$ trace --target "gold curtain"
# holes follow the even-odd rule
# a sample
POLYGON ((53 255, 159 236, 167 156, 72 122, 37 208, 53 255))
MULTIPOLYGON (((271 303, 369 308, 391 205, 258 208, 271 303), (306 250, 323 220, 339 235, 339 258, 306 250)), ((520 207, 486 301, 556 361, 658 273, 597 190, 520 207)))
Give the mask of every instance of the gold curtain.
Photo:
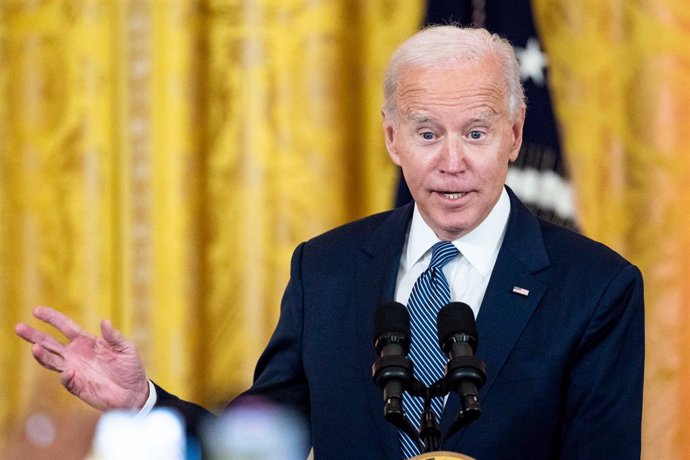
POLYGON ((29 320, 33 305, 51 305, 65 312, 96 334, 100 318, 109 318, 137 343, 151 377, 176 393, 212 407, 249 385, 255 361, 276 322, 281 293, 287 280, 290 253, 297 243, 340 223, 390 207, 396 176, 383 148, 379 114, 383 66, 395 46, 419 27, 423 12, 423 0, 6 0, 0 3, 0 305, 4 313, 0 333, 0 384, 5 392, 0 404, 0 450, 15 458, 57 458, 60 444, 80 459, 77 444, 88 441, 97 412, 87 408, 61 388, 56 375, 40 368, 31 358, 29 347, 14 336, 14 323, 29 320))
POLYGON ((563 142, 573 176, 580 222, 584 233, 613 247, 639 266, 645 278, 647 347, 645 394, 643 422, 643 459, 689 459, 690 454, 690 10, 686 0, 603 0, 583 2, 536 0, 535 9, 541 34, 549 56, 555 108, 561 125, 563 142))

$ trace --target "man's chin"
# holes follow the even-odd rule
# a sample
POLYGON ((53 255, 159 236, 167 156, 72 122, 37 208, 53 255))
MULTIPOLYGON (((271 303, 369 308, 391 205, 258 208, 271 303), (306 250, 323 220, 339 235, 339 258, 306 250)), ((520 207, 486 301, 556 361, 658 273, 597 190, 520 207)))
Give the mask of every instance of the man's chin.
POLYGON ((470 232, 471 228, 466 222, 456 222, 444 222, 440 225, 436 225, 434 229, 436 234, 440 239, 445 240, 451 241, 459 238, 470 232))

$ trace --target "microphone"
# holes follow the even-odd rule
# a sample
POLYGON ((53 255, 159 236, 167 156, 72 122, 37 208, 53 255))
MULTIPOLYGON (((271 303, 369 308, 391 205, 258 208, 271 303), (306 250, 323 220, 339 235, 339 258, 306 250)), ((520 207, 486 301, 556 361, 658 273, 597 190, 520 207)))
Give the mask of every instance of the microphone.
POLYGON ((419 440, 418 430, 412 425, 405 415, 403 409, 403 392, 412 384, 412 362, 406 357, 411 341, 410 320, 408 310, 400 303, 391 301, 380 304, 375 312, 373 337, 375 347, 380 356, 372 366, 372 377, 377 386, 383 389, 384 401, 384 417, 395 426, 403 431, 414 440, 419 440))
POLYGON ((474 355, 478 346, 478 336, 473 312, 467 304, 459 302, 451 302, 442 308, 437 317, 437 324, 440 346, 449 359, 444 380, 445 387, 459 394, 461 406, 460 412, 454 421, 445 437, 448 438, 462 427, 477 419, 481 414, 481 409, 478 397, 478 391, 486 380, 486 368, 484 363, 474 355))

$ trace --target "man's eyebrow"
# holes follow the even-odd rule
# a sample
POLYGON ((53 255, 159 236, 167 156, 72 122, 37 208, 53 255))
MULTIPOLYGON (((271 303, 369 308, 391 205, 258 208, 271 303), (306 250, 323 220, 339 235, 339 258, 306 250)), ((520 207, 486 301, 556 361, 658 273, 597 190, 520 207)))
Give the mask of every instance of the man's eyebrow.
POLYGON ((429 121, 432 119, 429 116, 421 113, 409 113, 408 118, 412 121, 419 123, 424 123, 429 121))
POLYGON ((491 122, 494 118, 493 116, 487 115, 481 115, 473 117, 468 121, 471 123, 487 123, 491 122))
POLYGON ((471 119, 472 122, 489 122, 493 120, 497 117, 498 114, 495 111, 488 109, 487 110, 483 110, 474 115, 471 119))

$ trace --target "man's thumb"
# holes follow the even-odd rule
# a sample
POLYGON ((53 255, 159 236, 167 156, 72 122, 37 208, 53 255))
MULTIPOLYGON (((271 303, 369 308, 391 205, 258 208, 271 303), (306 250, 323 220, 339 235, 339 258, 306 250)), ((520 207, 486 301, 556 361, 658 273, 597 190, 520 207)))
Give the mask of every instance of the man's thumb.
POLYGON ((120 346, 124 345, 125 339, 121 333, 116 329, 114 328, 109 320, 103 320, 101 323, 101 332, 104 339, 110 344, 114 346, 120 346))

